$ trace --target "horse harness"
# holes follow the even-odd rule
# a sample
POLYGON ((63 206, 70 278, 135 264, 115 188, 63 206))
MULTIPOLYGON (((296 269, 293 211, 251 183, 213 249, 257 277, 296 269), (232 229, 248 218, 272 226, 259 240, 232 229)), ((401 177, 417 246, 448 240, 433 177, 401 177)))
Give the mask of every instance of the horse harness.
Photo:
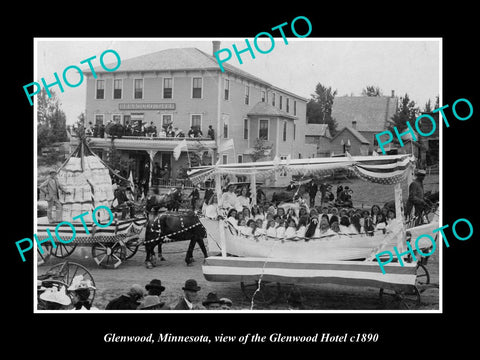
MULTIPOLYGON (((201 223, 199 222, 187 227, 186 228, 183 221, 183 217, 180 217, 180 224, 182 228, 183 229, 164 235, 159 235, 159 236, 155 238, 150 240, 147 240, 143 243, 147 244, 161 240, 169 236, 173 236, 187 231, 199 225, 201 225, 201 223)), ((154 232, 160 233, 160 230, 154 230, 154 232)))

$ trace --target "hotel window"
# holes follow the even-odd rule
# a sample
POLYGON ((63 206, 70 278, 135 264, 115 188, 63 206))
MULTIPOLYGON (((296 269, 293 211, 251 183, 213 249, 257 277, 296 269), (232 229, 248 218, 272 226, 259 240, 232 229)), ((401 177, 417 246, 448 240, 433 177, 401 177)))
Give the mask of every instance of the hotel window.
POLYGON ((115 114, 113 115, 112 116, 112 120, 114 123, 118 121, 120 124, 121 119, 121 115, 119 114, 115 114))
POLYGON ((295 100, 294 99, 293 108, 293 115, 297 116, 296 115, 296 104, 297 104, 295 100))
POLYGON ((300 152, 298 155, 298 159, 302 159, 302 155, 300 152))
POLYGON ((267 120, 259 120, 259 138, 261 139, 268 140, 269 126, 269 121, 267 120))
POLYGON ((172 116, 171 114, 162 114, 162 128, 164 129, 169 128, 167 127, 173 123, 172 116))
POLYGON ((296 138, 296 125, 294 122, 293 127, 293 140, 297 139, 296 138))
POLYGON ((282 97, 280 94, 279 99, 279 108, 281 111, 282 107, 282 97))
POLYGON ((238 155, 237 158, 237 163, 243 163, 243 155, 238 155))
POLYGON ((120 79, 115 79, 114 82, 113 95, 113 99, 121 99, 122 97, 122 93, 123 81, 120 79))
POLYGON ((265 102, 266 100, 266 93, 265 91, 261 91, 261 102, 265 102))
POLYGON ((224 122, 223 127, 223 138, 228 138, 229 133, 228 124, 227 122, 224 122))
POLYGON ((134 79, 134 99, 142 99, 143 97, 143 79, 134 79))
POLYGON ((197 114, 193 115, 191 115, 191 127, 193 127, 199 130, 201 130, 201 122, 202 120, 201 115, 197 114))
POLYGON ((286 98, 286 111, 288 114, 289 110, 289 98, 286 98))
POLYGON ((227 164, 228 162, 228 155, 222 155, 222 162, 223 164, 227 164))
POLYGON ((283 124, 283 141, 286 141, 287 135, 287 121, 284 121, 283 124))
POLYGON ((96 99, 104 99, 105 91, 105 81, 103 80, 97 80, 96 83, 96 99))
POLYGON ((247 140, 248 140, 249 134, 249 126, 248 119, 244 119, 243 128, 243 138, 247 140))
POLYGON ((276 94, 274 93, 272 93, 272 106, 275 106, 276 96, 276 94))
POLYGON ((194 77, 192 83, 192 98, 202 98, 202 78, 194 77))
POLYGON ((173 88, 172 83, 173 85, 173 79, 171 78, 164 78, 163 81, 163 98, 166 99, 171 99, 172 97, 173 88))
POLYGON ((95 124, 99 124, 99 125, 104 123, 104 115, 102 114, 96 114, 95 117, 95 124))
POLYGON ((249 89, 250 89, 248 85, 246 86, 245 87, 245 104, 248 105, 249 105, 249 93, 250 93, 249 89))
POLYGON ((225 79, 224 82, 224 100, 229 100, 229 79, 225 79))

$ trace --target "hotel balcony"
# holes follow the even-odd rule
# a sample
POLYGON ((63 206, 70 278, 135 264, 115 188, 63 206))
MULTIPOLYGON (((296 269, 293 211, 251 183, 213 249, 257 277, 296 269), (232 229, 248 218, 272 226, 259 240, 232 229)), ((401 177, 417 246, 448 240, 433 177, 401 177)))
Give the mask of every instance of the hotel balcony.
MULTIPOLYGON (((156 151, 171 151, 185 139, 187 142, 188 151, 200 151, 217 150, 216 141, 206 137, 201 137, 191 138, 187 137, 183 138, 171 137, 159 137, 137 136, 123 136, 119 138, 115 136, 114 141, 114 145, 117 150, 135 150, 156 151)), ((99 137, 87 136, 87 141, 90 148, 95 149, 109 149, 112 145, 112 138, 110 137, 101 138, 99 137)), ((77 137, 72 136, 71 141, 72 145, 78 144, 79 141, 77 137)))

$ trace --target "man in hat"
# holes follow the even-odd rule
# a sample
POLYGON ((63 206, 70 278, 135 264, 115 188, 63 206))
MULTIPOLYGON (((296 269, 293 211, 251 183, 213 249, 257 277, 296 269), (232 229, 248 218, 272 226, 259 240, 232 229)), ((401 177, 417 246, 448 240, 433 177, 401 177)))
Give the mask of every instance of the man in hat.
POLYGON ((157 279, 152 279, 149 284, 148 283, 145 287, 146 291, 147 289, 148 295, 153 295, 160 296, 161 294, 165 289, 165 287, 161 285, 161 280, 157 279))
POLYGON ((231 300, 228 298, 224 298, 226 297, 220 299, 220 300, 222 304, 221 307, 222 310, 230 310, 233 304, 231 300))
POLYGON ((218 298, 216 293, 215 292, 212 292, 208 293, 206 300, 202 302, 202 305, 206 307, 207 310, 217 310, 221 309, 222 305, 222 301, 218 298))
POLYGON ((416 176, 415 180, 409 185, 409 193, 407 201, 406 209, 406 213, 410 215, 413 205, 415 208, 415 216, 421 216, 426 205, 424 198, 424 190, 423 181, 426 174, 425 170, 419 169, 421 170, 417 170, 415 174, 416 176))
POLYGON ((129 290, 127 294, 118 297, 110 301, 107 305, 105 309, 108 310, 133 310, 137 309, 140 304, 140 300, 144 297, 144 292, 143 287, 135 283, 129 290))
POLYGON ((62 214, 62 205, 59 200, 59 193, 60 191, 67 194, 72 194, 66 190, 59 182, 56 175, 57 175, 56 171, 51 170, 49 174, 49 178, 40 186, 39 190, 45 193, 45 199, 48 204, 47 215, 49 222, 53 222, 58 220, 58 214, 62 214), (56 209, 54 214, 53 209, 54 205, 56 209))
POLYGON ((165 303, 160 301, 159 297, 154 295, 147 295, 138 307, 137 309, 140 310, 168 310, 169 308, 165 306, 165 303))
POLYGON ((196 280, 192 279, 188 279, 190 280, 186 280, 185 285, 182 289, 184 291, 184 295, 177 304, 174 308, 174 310, 195 310, 200 308, 196 303, 198 299, 198 292, 201 288, 197 284, 196 280))
POLYGON ((199 200, 200 196, 199 189, 200 191, 200 184, 196 184, 198 185, 193 189, 188 197, 191 197, 191 202, 192 210, 195 211, 197 202, 199 200))

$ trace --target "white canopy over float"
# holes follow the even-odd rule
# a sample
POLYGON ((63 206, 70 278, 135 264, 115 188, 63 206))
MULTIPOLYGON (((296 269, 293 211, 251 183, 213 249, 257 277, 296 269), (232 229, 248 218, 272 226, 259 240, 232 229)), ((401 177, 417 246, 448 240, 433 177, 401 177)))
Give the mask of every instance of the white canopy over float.
MULTIPOLYGON (((378 184, 389 185, 395 185, 395 207, 398 223, 403 225, 403 206, 401 185, 403 181, 411 182, 416 159, 410 155, 364 156, 352 156, 348 155, 344 157, 316 158, 300 159, 287 159, 281 160, 277 157, 271 161, 267 161, 244 163, 222 164, 218 163, 214 165, 194 167, 188 174, 193 183, 197 183, 211 179, 215 179, 217 198, 221 199, 221 175, 249 175, 251 183, 251 193, 256 195, 256 181, 269 176, 277 172, 286 172, 292 175, 313 176, 323 176, 331 174, 336 170, 346 170, 366 181, 378 184)), ((252 256, 251 252, 242 251, 237 248, 238 240, 233 247, 233 242, 226 243, 225 239, 231 235, 225 231, 226 227, 220 224, 218 231, 221 245, 222 256, 226 256, 227 252, 232 254, 231 250, 235 249, 238 253, 232 253, 238 256, 252 256)), ((322 258, 322 260, 348 260, 348 255, 343 254, 341 258, 322 258)), ((217 225, 208 224, 206 220, 204 226, 214 229, 217 225)), ((405 244, 402 240, 399 244, 399 249, 404 249, 405 244)), ((256 197, 252 195, 252 203, 256 204, 256 197)), ((259 252, 259 256, 264 257, 266 252, 259 252)), ((282 251, 271 254, 278 257, 282 251)), ((297 241, 298 248, 303 247, 297 241)), ((246 241, 244 251, 248 245, 246 241)), ((309 256, 313 256, 310 251, 309 256)))

